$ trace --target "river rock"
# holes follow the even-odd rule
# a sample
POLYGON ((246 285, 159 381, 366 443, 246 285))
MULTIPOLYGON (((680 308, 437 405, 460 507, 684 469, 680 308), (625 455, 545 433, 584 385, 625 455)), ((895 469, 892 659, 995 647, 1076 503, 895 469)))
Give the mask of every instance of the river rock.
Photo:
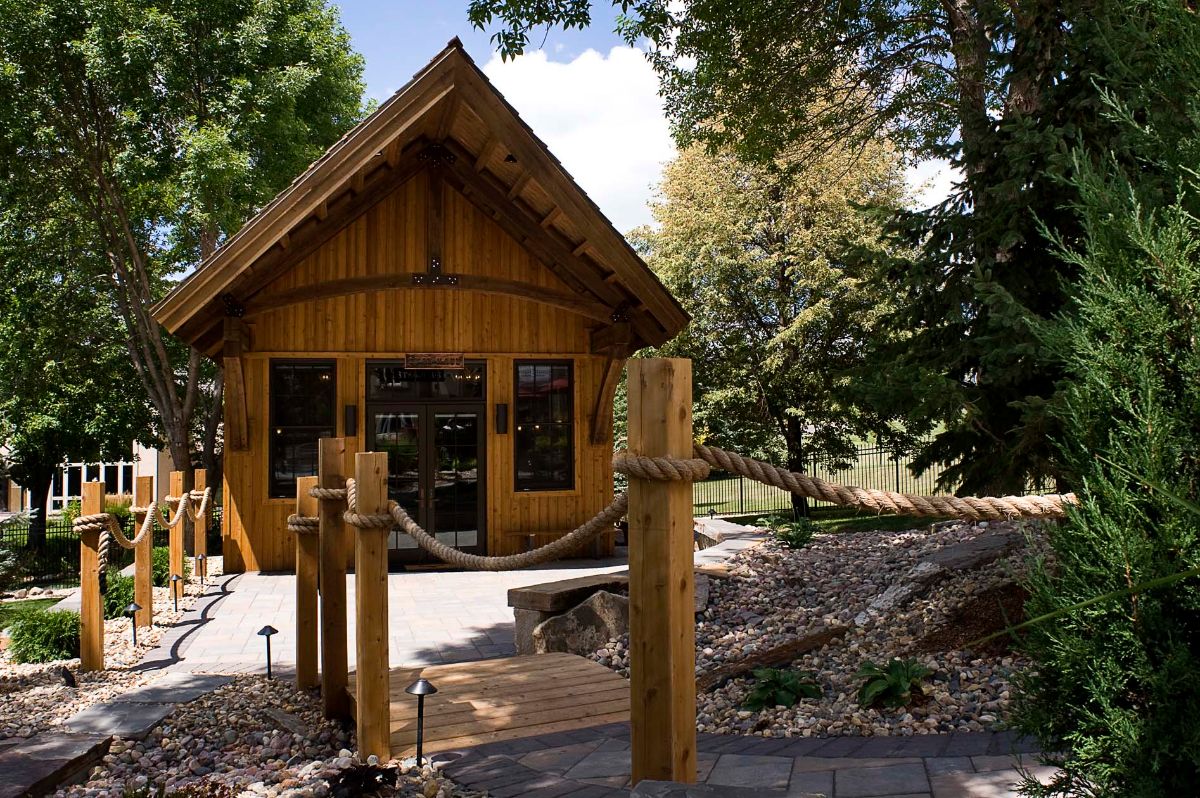
POLYGON ((592 655, 595 651, 628 632, 629 601, 626 597, 604 591, 593 594, 575 607, 562 614, 545 620, 533 630, 534 653, 566 652, 584 656, 592 655))

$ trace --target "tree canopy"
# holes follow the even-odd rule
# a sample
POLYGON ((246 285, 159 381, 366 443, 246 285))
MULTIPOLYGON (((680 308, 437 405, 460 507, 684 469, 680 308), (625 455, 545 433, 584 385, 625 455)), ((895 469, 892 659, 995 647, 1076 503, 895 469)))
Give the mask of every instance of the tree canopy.
POLYGON ((102 256, 87 264, 106 287, 123 323, 127 358, 155 410, 160 432, 178 469, 188 469, 192 452, 203 446, 211 468, 220 414, 221 375, 195 351, 184 351, 150 318, 149 307, 182 272, 192 267, 353 124, 361 115, 362 65, 334 11, 318 0, 150 0, 0 0, 0 177, 14 201, 34 202, 51 194, 89 226, 102 256))
MULTIPOLYGON (((1180 107, 1197 87, 1177 81, 1167 102, 1149 102, 1144 83, 1153 66, 1124 44, 1177 33, 1159 3, 1031 2, 818 2, 814 0, 614 0, 622 12, 617 29, 634 45, 646 43, 680 144, 699 142, 715 152, 727 147, 745 160, 767 163, 786 150, 810 159, 846 143, 860 146, 882 131, 912 159, 945 158, 961 177, 951 197, 934 208, 896 214, 891 227, 908 256, 876 264, 898 285, 888 334, 864 376, 865 397, 882 415, 905 414, 909 430, 936 433, 914 461, 921 468, 943 463, 942 484, 966 492, 1020 492, 1031 482, 1064 477, 1053 446, 1054 417, 1045 410, 1054 403, 1061 370, 1032 331, 1035 322, 1057 314, 1072 293, 1076 267, 1058 256, 1047 231, 1071 241, 1079 235, 1079 221, 1072 207, 1073 150, 1086 158, 1133 159, 1129 133, 1098 112, 1106 92, 1122 95, 1135 117, 1178 125, 1180 107)), ((534 30, 542 25, 585 26, 591 22, 591 0, 473 0, 467 15, 477 26, 500 25, 493 38, 506 57, 522 51, 534 30)))
POLYGON ((886 288, 859 268, 862 252, 883 248, 881 223, 862 207, 896 209, 907 193, 899 158, 887 142, 877 139, 861 148, 842 147, 803 162, 786 156, 769 165, 743 162, 727 150, 712 155, 699 146, 688 147, 666 168, 654 212, 659 227, 637 230, 632 238, 665 284, 679 297, 693 320, 684 333, 661 349, 663 353, 693 358, 696 386, 696 422, 698 435, 803 470, 814 456, 839 467, 853 460, 858 443, 887 425, 851 399, 848 374, 863 363, 864 351, 889 300, 886 288))

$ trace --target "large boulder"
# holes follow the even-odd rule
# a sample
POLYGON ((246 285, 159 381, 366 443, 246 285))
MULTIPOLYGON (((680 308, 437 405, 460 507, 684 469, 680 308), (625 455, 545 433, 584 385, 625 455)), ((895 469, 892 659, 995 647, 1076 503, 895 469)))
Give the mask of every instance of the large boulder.
POLYGON ((593 594, 581 603, 564 613, 547 619, 534 628, 532 636, 535 653, 564 652, 585 656, 591 654, 611 641, 628 632, 629 616, 629 601, 627 597, 604 591, 593 594))

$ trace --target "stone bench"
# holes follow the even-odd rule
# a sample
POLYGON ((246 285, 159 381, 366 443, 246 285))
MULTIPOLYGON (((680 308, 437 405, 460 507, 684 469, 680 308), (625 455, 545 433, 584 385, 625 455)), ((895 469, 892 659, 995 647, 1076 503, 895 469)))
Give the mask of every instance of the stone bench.
POLYGON ((514 637, 518 654, 535 654, 533 631, 540 624, 575 607, 597 592, 624 594, 628 591, 628 573, 598 574, 510 589, 507 594, 508 604, 514 611, 514 637))

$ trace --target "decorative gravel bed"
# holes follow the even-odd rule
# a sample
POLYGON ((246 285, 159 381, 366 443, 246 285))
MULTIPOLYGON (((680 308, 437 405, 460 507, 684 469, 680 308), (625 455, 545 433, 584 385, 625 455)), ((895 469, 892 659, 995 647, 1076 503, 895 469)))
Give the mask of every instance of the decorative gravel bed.
MULTIPOLYGON (((149 681, 156 675, 130 671, 182 616, 205 590, 195 578, 188 582, 180 600, 178 613, 174 610, 169 588, 154 588, 154 613, 152 627, 138 629, 138 646, 133 647, 129 618, 105 620, 105 671, 80 673, 78 658, 44 663, 17 664, 11 661, 7 651, 0 652, 0 739, 30 737, 39 732, 59 725, 66 719, 94 704, 105 701, 149 681), (61 674, 63 668, 70 670, 79 687, 67 687, 61 674)), ((219 557, 209 561, 209 580, 221 575, 219 557)))
MULTIPOLYGON (((1011 522, 972 525, 964 523, 898 532, 865 532, 818 536, 802 550, 790 551, 771 541, 736 556, 730 579, 712 579, 709 607, 697 619, 697 673, 832 626, 850 626, 845 635, 794 661, 791 667, 813 672, 825 695, 819 700, 802 700, 791 708, 776 707, 754 712, 741 709, 753 680, 742 677, 697 698, 699 731, 768 736, 913 735, 1003 727, 1010 715, 1012 674, 1030 663, 994 644, 987 653, 962 650, 931 651, 921 642, 943 628, 957 609, 981 594, 991 594, 1024 574, 1026 550, 973 571, 954 573, 908 604, 856 627, 854 618, 909 569, 939 549, 984 535, 1015 530, 1028 532, 1037 547, 1037 525, 1011 522), (893 657, 914 658, 935 672, 926 684, 926 694, 908 707, 896 710, 864 709, 855 701, 861 681, 853 676, 867 660, 883 665, 893 657)), ((621 639, 592 655, 599 662, 628 676, 627 639, 621 639)))
POLYGON ((113 798, 131 794, 202 796, 257 796, 297 798, 321 798, 368 795, 434 798, 467 798, 482 795, 459 787, 429 768, 418 770, 413 764, 385 767, 359 762, 350 752, 356 747, 353 733, 339 724, 322 719, 318 700, 288 683, 259 676, 239 676, 231 683, 178 709, 142 741, 115 740, 103 764, 93 769, 86 783, 59 790, 57 796, 113 798))

